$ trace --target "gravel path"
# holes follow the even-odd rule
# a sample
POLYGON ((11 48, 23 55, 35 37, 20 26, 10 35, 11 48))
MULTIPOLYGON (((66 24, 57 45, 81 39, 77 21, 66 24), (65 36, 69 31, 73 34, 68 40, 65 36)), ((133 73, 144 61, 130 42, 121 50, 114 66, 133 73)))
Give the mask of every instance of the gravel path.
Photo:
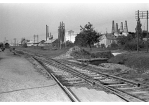
POLYGON ((13 102, 17 101, 25 102, 25 101, 29 102, 29 101, 33 102, 44 101, 61 102, 65 101, 68 102, 70 101, 63 91, 60 88, 55 82, 55 81, 50 78, 51 79, 48 79, 44 76, 39 73, 29 61, 22 57, 20 57, 16 55, 14 55, 7 50, 4 51, 6 52, 0 52, 0 101, 6 102, 10 101, 13 102))

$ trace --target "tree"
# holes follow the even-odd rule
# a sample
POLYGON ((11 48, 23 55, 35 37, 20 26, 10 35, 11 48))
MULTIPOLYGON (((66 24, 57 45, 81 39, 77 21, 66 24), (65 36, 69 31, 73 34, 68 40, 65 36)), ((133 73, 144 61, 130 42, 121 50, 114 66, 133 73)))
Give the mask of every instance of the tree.
POLYGON ((87 46, 87 44, 90 48, 91 50, 92 45, 95 43, 99 42, 99 37, 100 37, 99 33, 98 33, 94 30, 93 26, 89 21, 88 24, 85 25, 84 28, 81 26, 80 25, 81 29, 81 32, 78 34, 77 35, 75 39, 75 44, 77 44, 83 46, 87 46))
POLYGON ((140 38, 142 34, 142 27, 141 29, 142 23, 141 25, 140 18, 137 22, 137 25, 135 29, 136 31, 136 38, 137 36, 137 32, 139 36, 138 37, 140 38))
POLYGON ((22 47, 25 47, 26 49, 27 45, 27 41, 24 37, 23 39, 22 37, 21 42, 22 47))
POLYGON ((118 36, 117 41, 118 45, 121 47, 122 47, 127 43, 131 41, 134 37, 130 34, 129 34, 126 36, 122 35, 124 36, 118 36))
POLYGON ((68 47, 72 47, 73 45, 73 43, 72 42, 68 40, 67 42, 66 40, 66 46, 68 47))
POLYGON ((4 46, 4 45, 1 41, 0 43, 0 48, 3 48, 4 46))

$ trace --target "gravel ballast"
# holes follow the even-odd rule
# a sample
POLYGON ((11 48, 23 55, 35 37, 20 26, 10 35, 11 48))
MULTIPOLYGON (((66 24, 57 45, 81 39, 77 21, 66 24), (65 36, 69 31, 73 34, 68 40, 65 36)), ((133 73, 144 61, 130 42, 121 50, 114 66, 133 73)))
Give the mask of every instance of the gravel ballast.
POLYGON ((0 101, 3 102, 25 102, 23 101, 32 102, 40 102, 44 101, 45 102, 49 101, 54 102, 69 102, 70 100, 66 95, 56 83, 52 78, 47 78, 43 75, 41 75, 39 71, 27 60, 25 58, 14 55, 7 50, 4 51, 6 52, 0 52, 0 94, 0 101))

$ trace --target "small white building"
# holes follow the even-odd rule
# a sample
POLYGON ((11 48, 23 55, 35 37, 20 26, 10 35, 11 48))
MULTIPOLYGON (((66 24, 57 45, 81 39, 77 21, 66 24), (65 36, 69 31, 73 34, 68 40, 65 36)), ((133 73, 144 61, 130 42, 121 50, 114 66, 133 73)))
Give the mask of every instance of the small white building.
POLYGON ((30 40, 26 42, 27 44, 27 46, 33 46, 34 44, 35 43, 31 40, 30 40))
POLYGON ((100 44, 100 47, 103 43, 104 44, 106 48, 107 48, 109 45, 110 47, 113 42, 117 43, 116 38, 113 34, 109 33, 105 34, 103 34, 100 38, 99 46, 100 44))
POLYGON ((76 34, 73 30, 70 30, 66 32, 65 35, 65 41, 71 41, 73 44, 75 41, 75 37, 77 36, 77 32, 76 34))

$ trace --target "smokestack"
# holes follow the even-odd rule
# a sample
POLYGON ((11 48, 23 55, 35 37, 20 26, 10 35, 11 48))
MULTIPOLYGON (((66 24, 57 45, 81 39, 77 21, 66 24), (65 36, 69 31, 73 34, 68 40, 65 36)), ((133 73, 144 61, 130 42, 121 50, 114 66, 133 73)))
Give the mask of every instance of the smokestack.
POLYGON ((123 32, 123 22, 121 22, 120 31, 121 32, 123 32))
POLYGON ((119 33, 118 28, 118 23, 116 23, 115 33, 119 34, 117 33, 119 33))
POLYGON ((124 29, 124 33, 128 33, 128 30, 127 21, 125 21, 124 29))
POLYGON ((47 40, 47 24, 46 26, 46 42, 47 40))
POLYGON ((49 26, 47 26, 47 40, 49 36, 49 26))
POLYGON ((112 24, 112 33, 115 33, 114 21, 113 19, 112 24))

